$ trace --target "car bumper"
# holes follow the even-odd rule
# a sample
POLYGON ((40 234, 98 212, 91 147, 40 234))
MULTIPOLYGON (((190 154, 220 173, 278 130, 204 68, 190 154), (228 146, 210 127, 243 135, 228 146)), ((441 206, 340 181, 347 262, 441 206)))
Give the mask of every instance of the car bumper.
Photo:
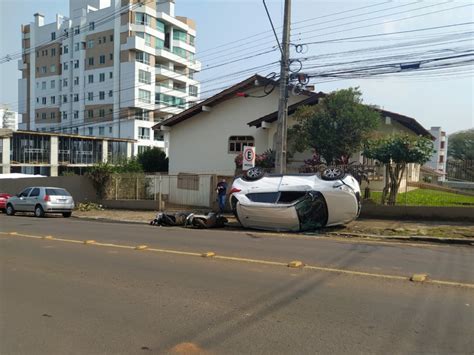
POLYGON ((48 203, 44 205, 44 211, 47 212, 54 213, 71 212, 74 208, 74 204, 60 204, 52 203, 48 203))

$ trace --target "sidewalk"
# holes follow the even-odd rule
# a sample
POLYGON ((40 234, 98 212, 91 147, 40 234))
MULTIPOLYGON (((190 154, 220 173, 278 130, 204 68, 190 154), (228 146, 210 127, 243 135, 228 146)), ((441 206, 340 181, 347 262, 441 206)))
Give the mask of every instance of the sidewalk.
MULTIPOLYGON (((469 243, 474 243, 474 225, 460 222, 409 221, 399 221, 368 219, 358 219, 344 226, 326 228, 310 233, 304 233, 304 235, 319 235, 351 237, 378 238, 409 240, 420 240, 433 241, 433 239, 441 239, 446 241, 459 239, 469 243)), ((103 211, 74 211, 73 216, 80 218, 129 223, 134 223, 147 224, 155 217, 156 212, 149 211, 105 210, 103 211)), ((229 221, 229 227, 234 228, 239 228, 240 226, 233 215, 225 214, 229 221)), ((175 211, 168 211, 167 212, 172 213, 175 211)))

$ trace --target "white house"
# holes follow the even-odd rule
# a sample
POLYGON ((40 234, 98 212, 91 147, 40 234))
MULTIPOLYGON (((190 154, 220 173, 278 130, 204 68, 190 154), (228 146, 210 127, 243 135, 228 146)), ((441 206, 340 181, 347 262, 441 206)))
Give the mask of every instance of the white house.
MULTIPOLYGON (((258 75, 255 75, 170 118, 155 126, 154 129, 164 131, 169 141, 169 173, 173 175, 181 173, 198 174, 213 174, 233 177, 235 170, 234 158, 241 152, 243 145, 255 145, 257 155, 262 153, 269 149, 274 149, 279 94, 277 83, 258 75), (274 85, 275 89, 267 94, 274 85)), ((384 110, 380 110, 383 121, 378 130, 388 133, 401 131, 417 135, 432 136, 415 119, 384 110)), ((288 125, 294 124, 293 114, 300 105, 315 105, 326 95, 321 92, 317 93, 305 91, 299 95, 289 95, 289 114, 288 125)), ((290 162, 290 169, 296 172, 303 163, 303 159, 312 157, 310 151, 300 154, 295 154, 290 162)), ((412 179, 418 180, 418 171, 409 171, 412 179)), ((363 162, 359 153, 352 158, 357 161, 363 162)))

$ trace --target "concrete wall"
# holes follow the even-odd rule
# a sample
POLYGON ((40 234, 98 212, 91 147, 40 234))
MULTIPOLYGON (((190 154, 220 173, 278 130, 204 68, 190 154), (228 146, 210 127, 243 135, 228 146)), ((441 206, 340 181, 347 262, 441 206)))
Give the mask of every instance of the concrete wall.
POLYGON ((101 203, 105 208, 112 209, 138 210, 158 210, 158 201, 150 200, 102 200, 101 203))
POLYGON ((24 178, 18 179, 0 179, 0 192, 3 192, 11 194, 17 194, 26 187, 37 186, 45 186, 65 188, 66 190, 70 192, 76 203, 87 201, 96 201, 97 199, 95 190, 90 180, 84 176, 61 176, 59 177, 24 178))
POLYGON ((444 207, 422 206, 385 206, 373 204, 363 204, 361 211, 360 218, 374 218, 394 220, 406 219, 413 220, 454 221, 474 222, 474 208, 470 207, 444 207))

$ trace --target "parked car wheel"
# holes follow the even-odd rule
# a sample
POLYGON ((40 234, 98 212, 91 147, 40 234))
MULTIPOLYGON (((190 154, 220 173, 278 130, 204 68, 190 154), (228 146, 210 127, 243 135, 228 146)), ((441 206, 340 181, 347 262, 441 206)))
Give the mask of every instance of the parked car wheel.
POLYGON ((73 212, 63 212, 62 214, 64 218, 68 218, 71 217, 72 213, 73 212))
POLYGON ((264 172, 261 168, 255 167, 246 171, 244 175, 244 178, 249 181, 255 181, 263 177, 265 173, 264 172))
POLYGON ((13 216, 15 213, 15 211, 12 205, 10 204, 8 204, 6 210, 6 214, 9 216, 13 216))
POLYGON ((41 205, 37 205, 36 207, 35 205, 35 209, 34 212, 35 216, 41 218, 42 216, 43 218, 45 214, 43 208, 42 209, 41 205))
POLYGON ((321 172, 321 177, 322 179, 327 181, 338 180, 343 178, 346 172, 342 169, 337 167, 328 167, 321 172))

